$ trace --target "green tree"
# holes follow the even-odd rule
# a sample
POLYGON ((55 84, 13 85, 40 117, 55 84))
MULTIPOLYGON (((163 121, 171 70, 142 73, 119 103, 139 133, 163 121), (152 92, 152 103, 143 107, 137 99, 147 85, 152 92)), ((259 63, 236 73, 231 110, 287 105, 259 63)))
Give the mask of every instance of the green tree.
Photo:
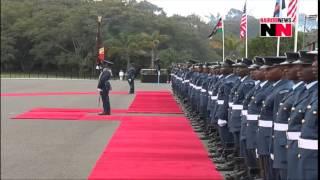
POLYGON ((116 37, 106 41, 107 44, 109 44, 109 48, 108 52, 110 53, 110 56, 115 55, 120 55, 120 57, 126 60, 127 68, 128 69, 131 62, 131 58, 130 57, 136 54, 145 54, 145 53, 140 46, 141 40, 140 42, 141 36, 140 34, 129 34, 121 33, 116 37))
POLYGON ((158 48, 161 42, 162 43, 163 43, 169 40, 169 36, 167 35, 163 35, 158 31, 156 31, 151 34, 151 35, 144 33, 142 33, 142 40, 144 44, 146 47, 151 49, 151 56, 150 67, 153 68, 154 66, 154 62, 158 57, 158 48))

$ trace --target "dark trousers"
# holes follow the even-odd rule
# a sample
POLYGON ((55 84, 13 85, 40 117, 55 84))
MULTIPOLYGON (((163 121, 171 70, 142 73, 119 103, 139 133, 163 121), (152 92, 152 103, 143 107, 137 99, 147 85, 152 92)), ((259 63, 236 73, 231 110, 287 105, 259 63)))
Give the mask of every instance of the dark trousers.
POLYGON ((240 155, 240 132, 232 132, 233 136, 234 146, 234 152, 236 157, 239 157, 240 155))
POLYGON ((128 81, 130 88, 129 93, 134 93, 134 81, 132 78, 130 82, 128 79, 128 81))
POLYGON ((268 180, 275 180, 275 176, 274 171, 272 164, 272 160, 269 155, 259 155, 259 159, 261 162, 262 167, 261 169, 263 173, 263 176, 262 174, 263 179, 268 180))
POLYGON ((109 91, 104 91, 100 92, 100 93, 103 105, 103 109, 105 113, 110 113, 110 104, 109 95, 109 91))
POLYGON ((246 149, 246 157, 247 163, 250 169, 251 168, 256 168, 260 167, 258 165, 258 158, 257 160, 255 149, 246 149))
POLYGON ((287 169, 280 169, 276 168, 278 169, 274 169, 275 179, 276 180, 287 180, 287 169))

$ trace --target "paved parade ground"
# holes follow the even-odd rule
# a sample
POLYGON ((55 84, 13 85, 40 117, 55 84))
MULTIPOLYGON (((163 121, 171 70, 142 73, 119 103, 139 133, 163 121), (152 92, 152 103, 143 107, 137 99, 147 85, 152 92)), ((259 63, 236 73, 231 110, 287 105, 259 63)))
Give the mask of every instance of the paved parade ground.
MULTIPOLYGON (((58 120, 24 119, 10 119, 18 115, 38 107, 55 108, 98 108, 98 94, 95 94, 97 82, 96 80, 69 80, 47 79, 1 79, 1 179, 87 179, 92 171, 97 161, 119 127, 121 122, 116 119, 111 121, 97 121, 93 120, 87 121, 58 120), (55 92, 58 94, 43 95, 39 95, 39 93, 50 93, 55 92), (82 94, 72 94, 72 92, 87 92, 82 94), (63 92, 69 92, 69 94, 59 94, 63 92)), ((126 81, 111 81, 112 89, 110 96, 111 107, 114 109, 128 109, 136 95, 128 94, 128 85, 126 81)), ((151 84, 136 82, 136 91, 170 91, 170 84, 151 84)), ((183 117, 183 114, 148 114, 147 116, 162 116, 183 117)), ((136 116, 146 116, 144 113, 137 113, 136 116)))

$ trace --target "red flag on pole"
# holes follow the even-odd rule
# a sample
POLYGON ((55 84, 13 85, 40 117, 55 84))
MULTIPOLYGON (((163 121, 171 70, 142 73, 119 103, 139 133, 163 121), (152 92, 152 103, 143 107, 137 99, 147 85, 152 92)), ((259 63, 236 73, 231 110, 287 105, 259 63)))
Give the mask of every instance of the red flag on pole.
POLYGON ((105 57, 105 51, 104 47, 101 47, 99 50, 98 58, 101 63, 104 59, 105 57))

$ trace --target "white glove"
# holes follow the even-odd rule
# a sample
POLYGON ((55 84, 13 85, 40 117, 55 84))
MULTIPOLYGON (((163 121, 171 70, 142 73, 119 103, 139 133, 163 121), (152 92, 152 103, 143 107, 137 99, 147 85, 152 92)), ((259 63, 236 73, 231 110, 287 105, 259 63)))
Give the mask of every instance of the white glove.
POLYGON ((99 88, 98 87, 97 91, 100 92, 103 90, 99 88))
POLYGON ((256 150, 255 148, 256 158, 259 158, 258 152, 257 148, 256 150))
POLYGON ((128 79, 129 82, 131 82, 131 79, 128 79))
POLYGON ((271 153, 270 156, 271 159, 274 160, 274 154, 271 153))
POLYGON ((221 127, 225 126, 227 123, 227 121, 225 120, 218 119, 218 125, 221 127))

